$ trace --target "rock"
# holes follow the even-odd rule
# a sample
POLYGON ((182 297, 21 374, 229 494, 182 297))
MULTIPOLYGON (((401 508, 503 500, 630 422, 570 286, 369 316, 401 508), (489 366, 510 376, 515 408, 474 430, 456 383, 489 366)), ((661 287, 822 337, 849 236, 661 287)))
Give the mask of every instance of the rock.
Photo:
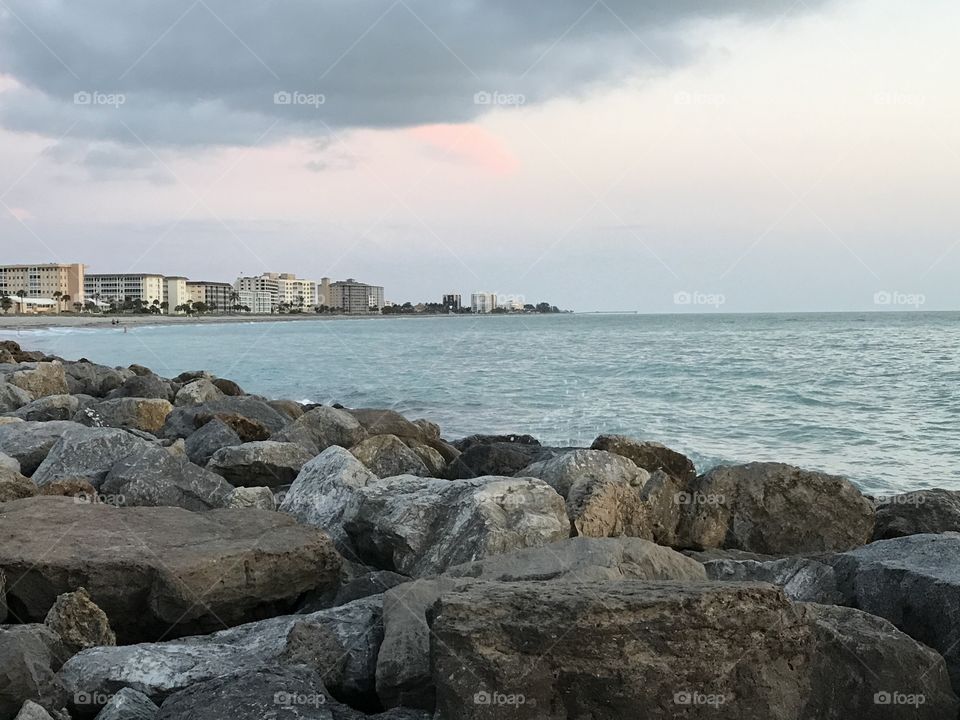
POLYGON ((272 433, 279 432, 289 423, 288 419, 269 405, 266 401, 250 396, 226 397, 197 406, 175 408, 168 418, 163 430, 163 436, 170 439, 185 438, 213 417, 217 417, 231 426, 244 442, 267 440, 272 433))
POLYGON ((35 363, 25 363, 15 367, 21 368, 6 374, 5 381, 31 394, 34 399, 50 395, 64 395, 69 393, 63 366, 60 362, 37 362, 35 363))
POLYGON ((172 401, 175 396, 170 382, 151 373, 147 374, 138 374, 125 380, 123 384, 109 392, 105 397, 110 400, 124 398, 158 399, 172 401))
POLYGON ((76 413, 80 407, 80 398, 72 395, 48 395, 37 399, 21 407, 11 414, 26 421, 47 422, 57 420, 62 421, 71 419, 76 413))
POLYGON ((192 433, 185 441, 185 449, 188 459, 198 465, 205 466, 212 456, 219 450, 223 448, 241 445, 242 441, 235 431, 220 419, 214 418, 192 433))
POLYGON ((39 489, 38 494, 42 496, 56 496, 77 498, 89 502, 99 502, 98 492, 88 479, 80 477, 65 477, 48 483, 39 489))
POLYGON ((960 492, 941 489, 931 489, 911 492, 881 499, 876 506, 876 522, 873 540, 888 539, 916 534, 955 532, 960 531, 960 492))
POLYGON ((107 616, 91 599, 84 587, 79 587, 76 591, 59 595, 45 618, 44 624, 58 635, 65 648, 71 655, 89 648, 99 646, 111 646, 116 644, 116 636, 110 628, 107 616))
POLYGON ((441 436, 441 429, 437 424, 425 419, 418 419, 413 421, 413 423, 419 430, 421 440, 425 442, 429 440, 440 440, 441 436))
POLYGON ((402 438, 423 439, 423 431, 415 424, 396 411, 385 409, 354 409, 345 411, 355 418, 370 436, 385 435, 391 435, 402 438))
POLYGON ((272 434, 266 425, 258 421, 236 413, 217 413, 213 415, 201 414, 196 417, 196 423, 199 429, 212 420, 217 420, 227 425, 240 438, 241 443, 250 442, 259 442, 269 440, 272 434))
POLYGON ((59 479, 78 476, 87 478, 95 487, 99 486, 115 464, 135 451, 145 452, 151 445, 145 441, 121 429, 77 426, 62 433, 32 477, 38 487, 59 479))
POLYGON ((429 471, 424 463, 416 453, 405 445, 398 437, 391 435, 378 435, 369 438, 351 448, 350 452, 356 457, 369 469, 380 478, 394 477, 401 475, 417 475, 423 477, 429 475, 429 471))
POLYGON ((773 554, 842 551, 857 547, 869 541, 874 528, 874 507, 847 479, 777 463, 752 463, 747 465, 716 468, 694 481, 685 499, 678 540, 679 546, 697 549, 719 547, 773 554))
POLYGON ((128 370, 134 375, 141 377, 148 377, 154 375, 153 371, 146 367, 138 364, 132 364, 128 366, 128 370))
POLYGON ((176 394, 174 402, 175 406, 194 406, 217 400, 225 396, 209 379, 200 378, 182 386, 176 394))
POLYGON ((787 598, 793 601, 829 604, 844 603, 844 597, 838 588, 836 574, 833 567, 827 563, 811 558, 796 557, 758 561, 746 559, 742 560, 726 559, 709 560, 702 563, 710 580, 733 581, 768 582, 782 587, 787 598))
POLYGON ((356 499, 357 490, 378 479, 348 451, 339 446, 331 446, 304 465, 280 505, 279 510, 292 516, 302 523, 319 528, 329 534, 339 551, 351 558, 357 556, 352 543, 343 525, 345 516, 350 510, 356 499))
POLYGON ((345 527, 359 556, 370 565, 415 577, 441 572, 454 565, 525 547, 543 545, 568 536, 568 526, 561 497, 541 480, 491 477, 457 481, 436 480, 407 475, 369 483, 355 490, 355 500, 345 517, 345 527))
MULTIPOLYGON (((405 445, 417 455, 424 465, 426 469, 426 476, 431 477, 440 478, 444 477, 446 466, 446 461, 441 453, 433 447, 425 442, 414 439, 407 438, 402 440, 405 445)), ((438 443, 439 441, 434 440, 430 442, 438 443)), ((454 457, 454 459, 460 455, 457 453, 454 457)))
POLYGON ((685 456, 659 443, 647 441, 640 441, 619 435, 602 435, 597 437, 590 447, 595 450, 608 451, 627 458, 640 468, 652 473, 661 470, 673 477, 685 482, 692 482, 696 477, 696 470, 692 461, 685 456))
POLYGON ((20 423, 25 422, 21 419, 16 417, 0 415, 0 426, 9 424, 20 423))
POLYGON ((3 453, 0 453, 0 471, 7 470, 16 472, 20 472, 21 467, 18 460, 3 453))
POLYGON ((88 406, 78 413, 74 421, 85 425, 99 427, 110 427, 142 431, 157 435, 161 432, 167 417, 173 409, 172 405, 164 399, 148 399, 129 397, 102 401, 88 406))
POLYGON ((132 374, 127 371, 123 371, 93 363, 82 362, 65 363, 64 368, 67 385, 71 394, 83 394, 101 398, 122 385, 132 374))
POLYGON ((488 475, 513 476, 534 462, 553 454, 538 444, 526 443, 500 442, 496 443, 480 443, 468 445, 466 450, 449 465, 446 476, 451 479, 466 479, 488 475))
POLYGON ((165 642, 89 649, 72 657, 62 668, 59 678, 70 693, 84 692, 94 695, 106 695, 121 687, 134 687, 158 704, 172 694, 223 675, 227 671, 232 674, 302 665, 320 673, 329 689, 339 700, 366 703, 376 688, 374 677, 378 649, 382 640, 382 597, 376 596, 311 614, 274 617, 206 635, 165 642))
POLYGON ((159 709, 145 694, 128 687, 120 690, 112 696, 94 720, 156 720, 159 709))
POLYGON ((172 379, 172 382, 182 386, 197 380, 213 380, 213 375, 204 370, 197 370, 195 371, 186 371, 181 373, 172 379))
POLYGON ((351 447, 367 439, 367 432, 350 413, 330 407, 320 406, 305 413, 275 435, 273 439, 282 442, 296 442, 314 454, 318 454, 330 446, 351 447))
POLYGON ((73 429, 86 430, 83 426, 76 423, 64 421, 53 421, 49 422, 20 422, 9 425, 0 425, 0 451, 18 460, 23 474, 31 476, 46 458, 51 449, 64 434, 73 429))
POLYGON ((12 501, 34 496, 38 493, 38 489, 32 481, 15 470, 7 468, 0 467, 0 503, 12 501))
POLYGON ((955 692, 960 692, 960 566, 952 560, 960 554, 960 536, 953 534, 921 534, 874 542, 866 546, 838 555, 830 561, 837 573, 838 587, 845 598, 845 603, 888 620, 913 638, 937 650, 944 656, 955 692))
POLYGON ((239 446, 222 448, 213 455, 207 466, 208 470, 220 475, 233 485, 250 487, 255 486, 275 487, 288 485, 294 481, 303 466, 311 459, 312 455, 297 444, 272 441, 245 443, 239 446))
POLYGON ((269 400, 267 401, 270 406, 291 420, 296 420, 304 414, 304 409, 300 404, 291 400, 281 400, 269 400))
POLYGON ((506 435, 491 435, 475 434, 453 442, 452 445, 461 452, 465 452, 474 447, 483 445, 500 444, 510 444, 540 447, 541 443, 535 438, 529 435, 514 434, 506 435))
POLYGON ((273 511, 276 509, 276 505, 274 495, 269 487, 240 487, 232 490, 226 499, 225 506, 229 508, 252 508, 273 511))
POLYGON ((6 572, 8 583, 7 596, 11 612, 22 622, 42 620, 59 595, 82 585, 107 616, 120 642, 172 637, 219 628, 292 608, 302 593, 336 585, 341 561, 328 538, 316 529, 300 525, 280 514, 253 510, 215 510, 201 514, 170 507, 115 508, 104 504, 77 503, 71 498, 39 497, 0 504, 0 568, 6 572))
POLYGON ((29 392, 13 384, 6 382, 0 376, 0 413, 7 413, 12 412, 28 404, 34 400, 34 396, 29 392))
POLYGON ((41 706, 28 699, 23 705, 20 711, 16 716, 15 720, 53 720, 50 714, 41 706))
POLYGON ((331 607, 335 607, 364 598, 382 594, 390 589, 412 581, 409 577, 388 571, 372 571, 351 579, 342 586, 334 597, 331 607))
POLYGON ((518 472, 518 476, 541 478, 565 498, 567 512, 574 534, 591 537, 613 537, 622 535, 653 538, 640 490, 649 478, 649 474, 624 457, 603 451, 577 449, 531 465, 518 472))
POLYGON ((65 659, 65 653, 57 636, 43 625, 30 624, 9 626, 0 630, 0 718, 7 720, 14 718, 26 700, 32 700, 47 709, 62 708, 66 703, 66 694, 55 674, 65 659))
POLYGON ((238 384, 231 380, 220 378, 214 378, 212 382, 224 395, 234 397, 244 396, 246 394, 238 384))
POLYGON ((116 504, 124 506, 173 506, 195 511, 203 511, 225 506, 234 488, 220 476, 172 454, 163 448, 148 445, 138 449, 113 465, 99 488, 102 493, 117 498, 116 504))

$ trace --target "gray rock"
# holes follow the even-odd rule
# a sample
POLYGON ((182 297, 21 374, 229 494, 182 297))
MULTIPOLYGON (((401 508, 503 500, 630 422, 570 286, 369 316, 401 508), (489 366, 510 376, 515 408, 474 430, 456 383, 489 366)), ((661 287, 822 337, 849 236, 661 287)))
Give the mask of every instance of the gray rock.
POLYGON ((135 375, 124 381, 122 385, 112 390, 106 395, 106 399, 131 398, 156 399, 172 401, 175 396, 170 381, 150 373, 142 375, 135 375))
POLYGON ((40 398, 23 406, 11 413, 14 417, 18 417, 26 421, 45 422, 59 420, 59 421, 70 420, 76 413, 80 407, 80 398, 72 395, 49 395, 40 398))
POLYGON ((268 433, 276 433, 283 429, 289 422, 288 418, 273 408, 264 400, 250 396, 227 397, 197 406, 175 408, 168 417, 162 432, 162 436, 170 439, 187 438, 203 423, 197 420, 220 415, 238 415, 262 426, 268 433))
POLYGON ((33 362, 17 364, 12 372, 0 373, 0 380, 4 380, 8 383, 14 385, 31 394, 34 399, 50 395, 58 395, 69 394, 69 389, 67 385, 63 365, 59 362, 33 362))
POLYGON ((140 692, 131 688, 123 688, 112 696, 104 707, 96 716, 96 720, 156 720, 159 709, 147 696, 140 692))
POLYGON ((0 452, 0 470, 5 470, 17 472, 20 472, 21 466, 18 460, 10 456, 0 452))
POLYGON ((62 497, 37 497, 0 504, 0 525, 5 533, 0 548, 0 569, 6 573, 8 603, 20 622, 42 621, 58 596, 84 586, 95 604, 105 612, 121 643, 202 632, 292 609, 304 592, 337 586, 341 561, 329 539, 321 531, 301 525, 278 513, 249 510, 215 510, 200 514, 173 507, 116 508, 109 505, 85 503, 62 497))
POLYGON ((152 446, 147 442, 121 429, 76 426, 63 432, 32 476, 35 483, 40 487, 55 480, 78 476, 87 478, 97 489, 116 463, 136 451, 144 452, 152 446))
POLYGON ((398 437, 391 435, 378 435, 369 438, 351 448, 350 452, 356 457, 379 478, 395 477, 401 475, 414 475, 425 477, 430 474, 427 467, 418 454, 404 444, 398 437))
POLYGON ((619 435, 600 435, 592 444, 591 449, 611 452, 627 458, 640 468, 652 473, 662 471, 683 482, 692 482, 696 476, 695 466, 689 458, 659 443, 647 441, 641 441, 619 435))
POLYGON ((52 709, 63 707, 66 703, 66 695, 55 674, 67 657, 56 635, 45 626, 36 624, 0 627, 0 719, 9 720, 15 717, 26 700, 33 700, 45 708, 52 709))
POLYGON ((355 502, 345 515, 344 525, 359 556, 370 565, 416 577, 441 572, 454 565, 521 548, 542 545, 567 537, 569 532, 562 498, 543 481, 523 478, 479 478, 470 480, 448 481, 401 475, 356 488, 355 502))
POLYGON ((338 549, 348 557, 356 558, 356 552, 344 527, 344 518, 355 501, 357 491, 378 478, 348 451, 339 446, 331 446, 304 465, 291 487, 285 494, 279 510, 292 516, 301 522, 322 529, 331 537, 338 549))
POLYGON ((708 560, 703 565, 710 580, 768 582, 782 587, 788 599, 792 601, 831 604, 844 602, 844 597, 838 588, 836 575, 833 567, 829 564, 812 558, 798 557, 764 560, 763 561, 726 559, 708 560))
POLYGON ((327 687, 342 700, 360 701, 374 692, 376 660, 382 637, 382 597, 375 596, 317 613, 276 617, 243 625, 211 634, 158 643, 95 648, 79 653, 66 662, 58 676, 70 693, 84 692, 94 695, 106 695, 122 687, 132 687, 159 703, 172 694, 194 685, 231 673, 239 673, 299 665, 305 665, 320 673, 327 687))
POLYGON ((844 478, 805 470, 778 463, 753 463, 746 465, 716 468, 693 482, 687 495, 678 540, 679 546, 697 549, 719 547, 773 554, 843 551, 860 546, 869 541, 874 529, 874 509, 872 503, 844 478))
POLYGON ((157 435, 161 432, 167 417, 174 408, 166 399, 125 397, 107 400, 91 404, 81 410, 73 419, 81 424, 97 427, 110 427, 141 431, 157 435))
POLYGON ((305 413, 274 435, 272 439, 282 442, 296 442, 315 455, 332 446, 351 447, 367 438, 367 432, 355 418, 345 411, 322 405, 305 413))
POLYGON ((450 462, 446 475, 449 479, 466 479, 485 476, 513 476, 531 464, 547 457, 552 456, 552 452, 536 443, 508 442, 495 442, 491 443, 475 442, 463 446, 461 454, 450 462))
POLYGON ((205 378, 199 378, 182 386, 176 393, 174 403, 177 406, 195 406, 221 399, 225 397, 221 390, 210 380, 205 378))
POLYGON ((100 487, 102 493, 116 498, 116 504, 126 506, 173 506, 195 511, 202 511, 225 506, 234 488, 221 477, 159 447, 148 445, 140 448, 113 464, 100 487))
POLYGON ((954 532, 960 531, 960 492, 941 489, 932 489, 911 492, 880 499, 876 506, 876 522, 873 540, 896 538, 915 534, 954 532))
POLYGON ((192 433, 185 441, 185 450, 189 459, 197 465, 205 466, 212 456, 219 450, 223 448, 241 445, 242 441, 235 431, 220 419, 214 418, 192 433))
POLYGON ((41 706, 31 700, 27 700, 23 705, 15 720, 53 720, 50 714, 41 706))
POLYGON ((63 365, 70 394, 83 394, 101 398, 122 385, 133 374, 126 370, 120 370, 88 362, 73 362, 63 365))
MULTIPOLYGON (((402 438, 426 439, 422 428, 395 411, 387 409, 353 409, 345 411, 350 414, 360 423, 370 436, 383 435, 392 435, 402 438)), ((427 437, 433 433, 428 433, 427 437)))
POLYGON ((9 383, 0 378, 0 413, 7 413, 12 412, 28 404, 34 400, 34 396, 30 393, 15 385, 9 383))
POLYGON ((272 511, 276 509, 275 496, 269 487, 240 487, 232 490, 226 500, 225 506, 229 508, 252 508, 272 511))
POLYGON ((76 429, 84 430, 83 426, 76 423, 64 421, 43 422, 22 422, 6 425, 0 425, 0 451, 16 459, 21 464, 21 473, 31 476, 46 458, 51 449, 66 432, 76 429))
POLYGON ((209 470, 220 475, 233 485, 250 487, 255 486, 275 487, 288 485, 294 481, 303 466, 311 459, 312 455, 299 445, 292 443, 283 443, 274 441, 249 442, 238 446, 223 448, 214 453, 207 465, 209 470))

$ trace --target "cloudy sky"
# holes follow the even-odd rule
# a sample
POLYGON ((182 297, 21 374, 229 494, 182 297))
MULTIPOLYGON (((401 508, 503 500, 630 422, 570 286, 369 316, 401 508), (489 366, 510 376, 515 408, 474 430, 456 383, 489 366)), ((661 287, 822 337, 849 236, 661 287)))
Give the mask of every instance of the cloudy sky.
POLYGON ((907 3, 882 0, 264 0, 243 3, 227 0, 0 0, 0 262, 85 262, 91 272, 158 272, 224 280, 275 269, 313 278, 349 276, 384 285, 391 300, 437 300, 443 292, 488 290, 583 310, 633 309, 648 312, 960 308, 960 201, 959 3, 947 0, 907 3))

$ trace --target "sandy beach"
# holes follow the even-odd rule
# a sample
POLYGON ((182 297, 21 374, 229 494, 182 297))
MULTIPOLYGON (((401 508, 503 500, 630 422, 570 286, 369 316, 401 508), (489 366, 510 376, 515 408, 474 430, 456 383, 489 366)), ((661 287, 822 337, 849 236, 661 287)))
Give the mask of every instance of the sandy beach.
MULTIPOLYGON (((268 322, 324 321, 366 319, 387 319, 406 316, 392 315, 320 315, 316 314, 272 315, 249 315, 245 314, 227 315, 182 316, 178 315, 124 315, 63 314, 59 315, 0 315, 0 331, 33 330, 51 328, 79 328, 92 329, 113 327, 113 320, 119 320, 121 326, 136 327, 184 324, 189 325, 235 323, 268 322)), ((421 315, 415 317, 446 317, 421 315)))

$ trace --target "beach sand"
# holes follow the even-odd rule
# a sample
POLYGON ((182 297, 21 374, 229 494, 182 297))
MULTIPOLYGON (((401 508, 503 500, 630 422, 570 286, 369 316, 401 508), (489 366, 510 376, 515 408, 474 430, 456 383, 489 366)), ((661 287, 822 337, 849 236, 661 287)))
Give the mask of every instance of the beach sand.
POLYGON ((32 330, 58 327, 71 328, 111 328, 113 320, 119 320, 121 326, 134 327, 182 324, 206 324, 270 322, 319 321, 326 320, 388 318, 400 316, 363 315, 273 314, 275 315, 217 314, 200 316, 138 315, 101 315, 89 314, 33 315, 14 315, 0 315, 0 331, 32 330))

